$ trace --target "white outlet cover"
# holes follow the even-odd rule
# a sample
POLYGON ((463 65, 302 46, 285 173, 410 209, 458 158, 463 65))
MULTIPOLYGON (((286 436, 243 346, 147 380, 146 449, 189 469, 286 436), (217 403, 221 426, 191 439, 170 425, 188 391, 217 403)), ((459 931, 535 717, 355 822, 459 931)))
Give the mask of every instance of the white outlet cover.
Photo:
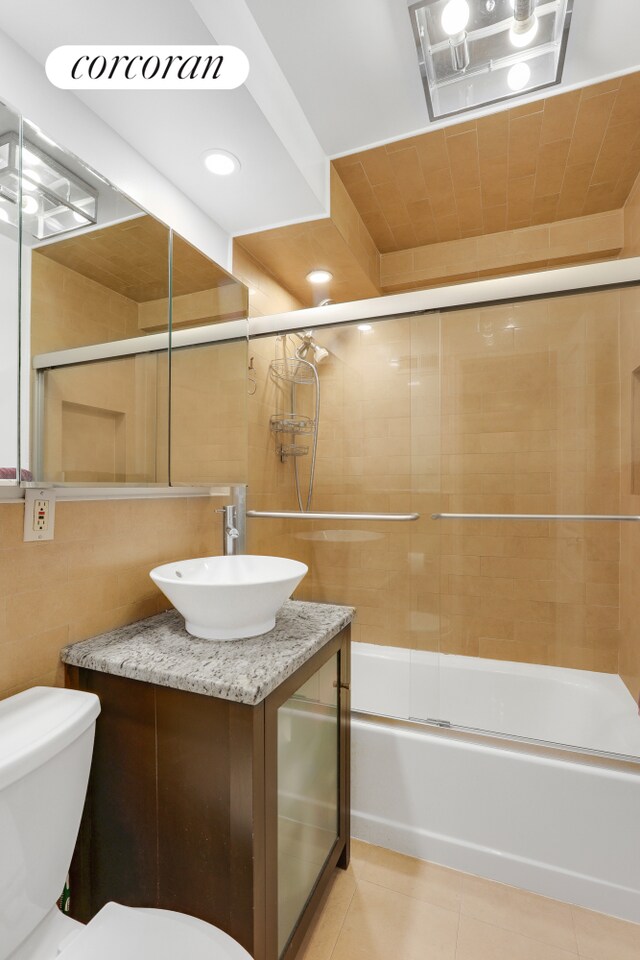
POLYGON ((55 511, 55 490, 44 488, 26 488, 25 493, 24 534, 23 540, 27 542, 49 541, 54 539, 55 511), (41 502, 45 502, 46 506, 45 511, 47 515, 45 524, 39 529, 36 520, 36 511, 41 502))

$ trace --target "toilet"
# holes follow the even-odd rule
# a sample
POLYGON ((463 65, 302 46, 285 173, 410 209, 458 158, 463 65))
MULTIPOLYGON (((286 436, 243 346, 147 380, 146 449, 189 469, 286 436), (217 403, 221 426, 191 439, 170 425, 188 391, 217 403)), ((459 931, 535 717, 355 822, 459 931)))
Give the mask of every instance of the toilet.
POLYGON ((106 904, 86 926, 61 913, 57 905, 70 864, 79 827, 89 775, 96 719, 100 711, 99 699, 93 694, 68 689, 35 687, 0 702, 0 960, 172 960, 182 956, 194 960, 252 960, 246 950, 224 932, 199 919, 171 911, 106 904))

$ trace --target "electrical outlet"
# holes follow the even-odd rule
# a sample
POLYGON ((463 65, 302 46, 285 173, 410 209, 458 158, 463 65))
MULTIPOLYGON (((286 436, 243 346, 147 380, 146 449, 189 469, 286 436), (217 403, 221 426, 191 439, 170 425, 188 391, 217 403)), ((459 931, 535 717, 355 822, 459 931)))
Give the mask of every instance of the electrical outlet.
POLYGON ((33 522, 32 527, 35 532, 46 532, 49 524, 49 501, 46 499, 37 499, 34 501, 33 518, 33 522))
POLYGON ((35 489, 27 488, 25 492, 24 541, 38 541, 53 540, 54 536, 55 502, 55 491, 51 489, 35 489))

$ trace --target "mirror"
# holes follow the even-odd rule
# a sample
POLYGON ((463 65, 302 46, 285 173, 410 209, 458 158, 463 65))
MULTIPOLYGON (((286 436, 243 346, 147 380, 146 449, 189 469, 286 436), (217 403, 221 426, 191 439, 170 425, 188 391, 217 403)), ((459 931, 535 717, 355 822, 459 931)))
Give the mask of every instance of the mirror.
MULTIPOLYGON (((169 229, 144 211, 26 122, 24 128, 22 176, 27 203, 23 208, 22 287, 22 340, 25 354, 31 361, 28 379, 31 384, 29 467, 35 482, 115 484, 168 483, 168 337, 156 351, 139 353, 135 349, 113 351, 114 345, 137 340, 150 332, 140 320, 147 302, 169 297, 169 229)), ((169 332, 169 309, 157 320, 153 333, 169 332)))
POLYGON ((15 161, 19 154, 20 118, 0 103, 0 411, 0 484, 7 486, 17 486, 19 482, 18 428, 19 286, 19 263, 20 197, 19 178, 15 161))
POLYGON ((247 483, 248 474, 248 432, 247 387, 248 350, 248 289, 180 237, 174 234, 172 251, 171 446, 171 478, 173 484, 247 483), (183 331, 193 327, 210 336, 220 335, 223 339, 183 346, 183 331))
POLYGON ((21 447, 26 481, 71 485, 191 485, 240 482, 246 478, 247 288, 217 265, 32 126, 25 121, 22 152, 23 216, 22 230, 21 315, 23 405, 21 447))

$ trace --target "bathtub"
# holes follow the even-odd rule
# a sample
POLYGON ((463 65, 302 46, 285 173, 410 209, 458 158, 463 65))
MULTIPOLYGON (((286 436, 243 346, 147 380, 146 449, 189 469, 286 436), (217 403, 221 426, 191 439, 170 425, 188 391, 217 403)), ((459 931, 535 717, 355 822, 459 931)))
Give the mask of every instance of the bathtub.
POLYGON ((352 676, 352 832, 355 837, 417 857, 640 923, 640 763, 600 755, 605 753, 640 757, 640 720, 635 702, 617 676, 584 671, 425 653, 354 642, 352 676), (436 725, 436 721, 455 724, 455 729, 436 725), (565 744, 573 750, 560 749, 549 744, 565 744))

